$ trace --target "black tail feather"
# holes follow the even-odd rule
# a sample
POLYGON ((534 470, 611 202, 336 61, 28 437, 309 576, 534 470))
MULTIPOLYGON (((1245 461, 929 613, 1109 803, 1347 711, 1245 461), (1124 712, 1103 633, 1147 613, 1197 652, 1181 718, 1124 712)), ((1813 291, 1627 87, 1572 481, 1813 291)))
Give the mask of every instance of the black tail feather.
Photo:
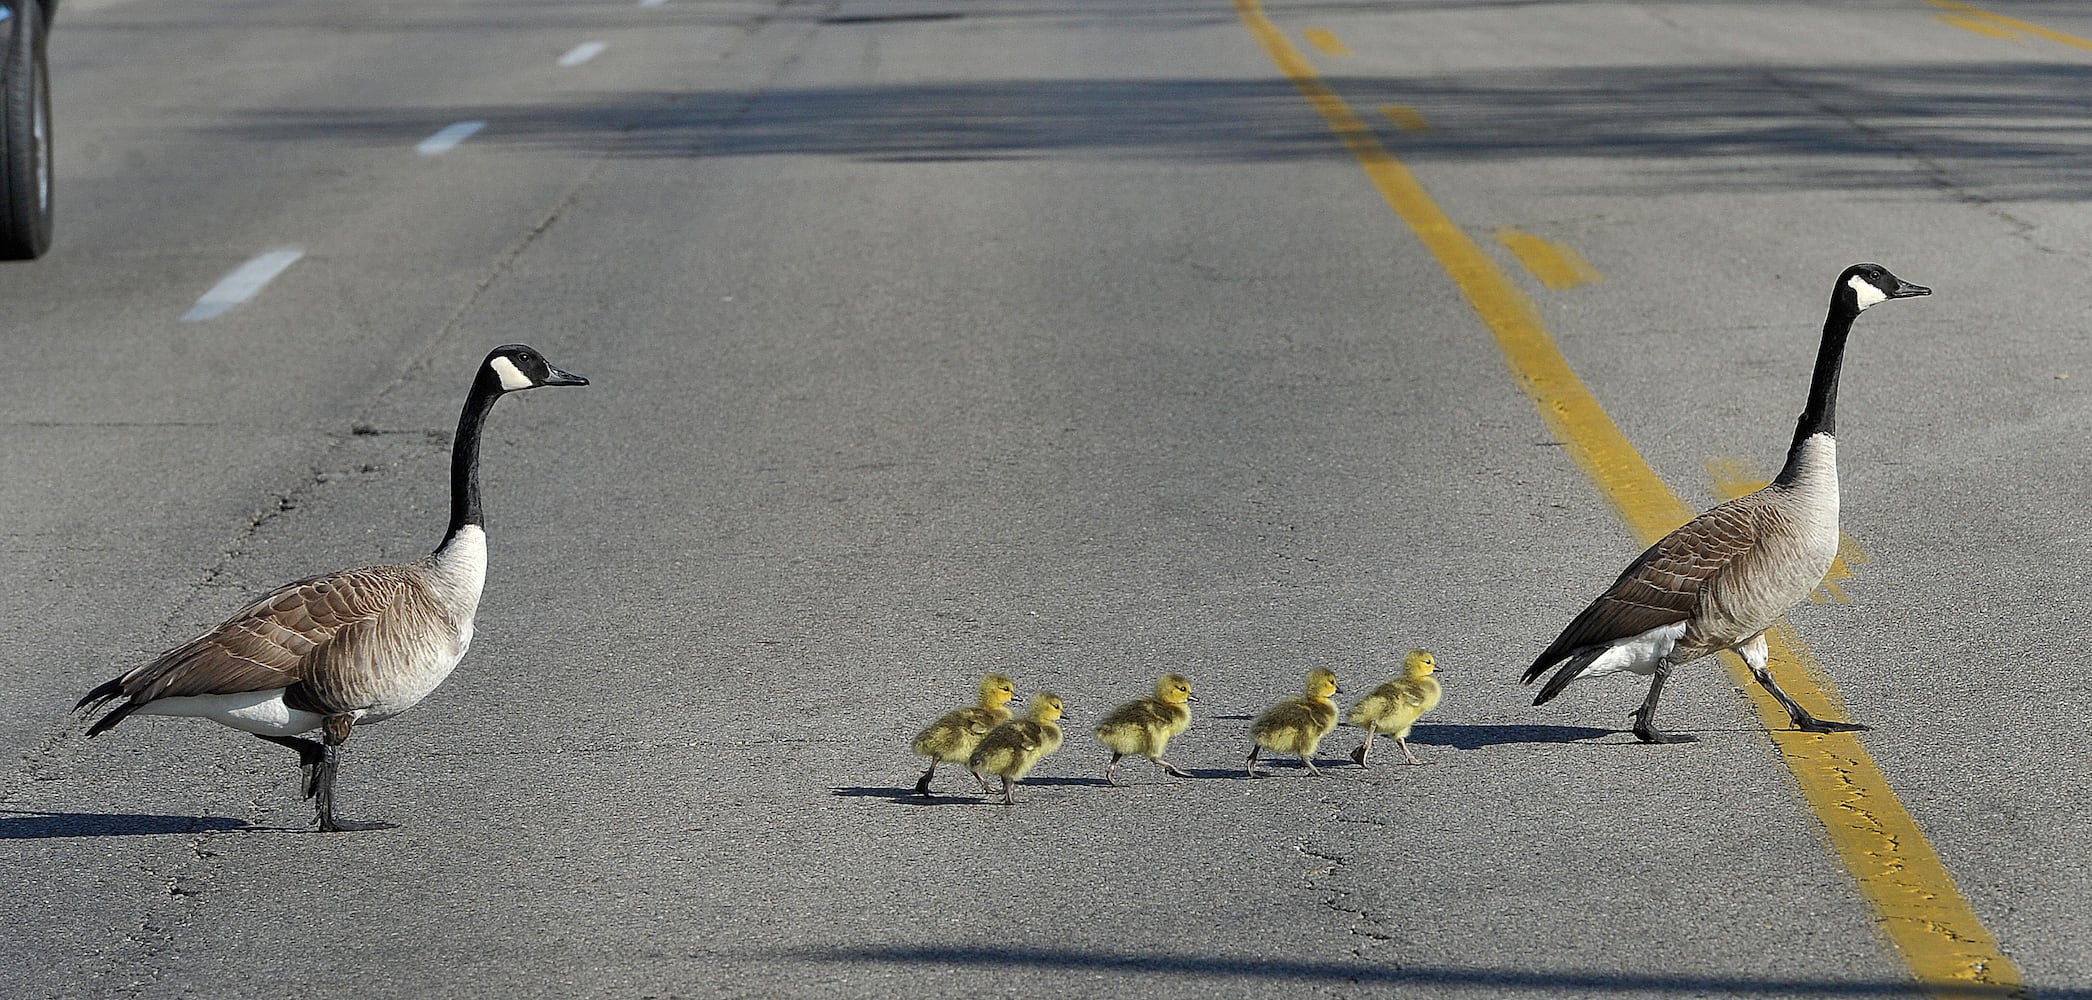
MULTIPOLYGON (((1536 706, 1544 704, 1556 697, 1567 685, 1577 679, 1587 667, 1611 647, 1601 645, 1584 649, 1563 660, 1533 702, 1536 706)), ((1532 675, 1537 676, 1537 669, 1532 675)))
MULTIPOLYGON (((77 712, 84 711, 91 714, 109 702, 125 695, 122 676, 98 686, 91 690, 76 703, 73 710, 77 712)), ((112 728, 139 707, 134 703, 127 703, 116 708, 96 721, 88 730, 86 736, 93 737, 112 728)))

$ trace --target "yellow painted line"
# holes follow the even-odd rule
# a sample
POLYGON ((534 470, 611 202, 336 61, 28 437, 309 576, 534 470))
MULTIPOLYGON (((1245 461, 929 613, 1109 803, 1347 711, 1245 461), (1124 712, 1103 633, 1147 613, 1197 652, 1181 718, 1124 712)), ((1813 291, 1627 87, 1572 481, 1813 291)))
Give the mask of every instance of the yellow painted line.
POLYGON ((1383 105, 1378 109, 1383 116, 1404 131, 1420 133, 1430 131, 1432 126, 1423 114, 1415 108, 1401 105, 1383 105))
POLYGON ((1350 48, 1330 30, 1316 27, 1304 29, 1301 33, 1303 39, 1319 51, 1333 57, 1348 57, 1354 54, 1350 48))
POLYGON ((2092 40, 2047 28, 2036 24, 1993 12, 1955 0, 1927 0, 1931 5, 1947 10, 1958 12, 2003 28, 2092 52, 2092 40))
POLYGON ((1604 281, 1604 277, 1573 248, 1513 227, 1497 229, 1496 237, 1536 279, 1549 289, 1560 290, 1604 281))
POLYGON ((2022 36, 2011 28, 1982 19, 1956 14, 1936 14, 1936 19, 1946 24, 1984 36, 2009 40, 2019 40, 2022 36))
MULTIPOLYGON (((1725 500, 1750 493, 1762 488, 1770 481, 1750 460, 1737 458, 1713 458, 1705 462, 1716 497, 1725 500)), ((1848 534, 1841 530, 1839 549, 1822 585, 1812 595, 1812 602, 1819 605, 1830 603, 1849 604, 1853 602, 1838 582, 1855 578, 1853 566, 1871 563, 1874 559, 1848 534)))
MULTIPOLYGON (((1404 165, 1392 156, 1345 101, 1323 82, 1309 61, 1263 11, 1260 0, 1234 0, 1240 21, 1355 157, 1379 193, 1433 254, 1493 334, 1517 382, 1532 399, 1545 424, 1646 545, 1689 518, 1693 513, 1653 472, 1563 359, 1529 299, 1471 238, 1445 214, 1404 165)), ((1979 919, 1866 750, 1853 735, 1793 733, 1787 716, 1732 658, 1726 658, 1733 681, 1745 689, 1837 852, 1921 988, 1939 998, 2026 996, 2020 973, 1979 919)), ((1803 661, 1814 662, 1806 647, 1784 623, 1770 634, 1771 668, 1785 688, 1806 706, 1825 701, 1823 690, 1808 682, 1803 661)))

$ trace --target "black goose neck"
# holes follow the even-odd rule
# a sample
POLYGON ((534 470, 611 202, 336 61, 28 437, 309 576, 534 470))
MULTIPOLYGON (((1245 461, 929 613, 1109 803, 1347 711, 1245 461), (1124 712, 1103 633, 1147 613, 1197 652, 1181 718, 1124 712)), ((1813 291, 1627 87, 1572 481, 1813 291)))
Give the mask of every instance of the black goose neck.
POLYGON ((1799 418, 1785 465, 1777 481, 1789 482, 1797 470, 1797 464, 1804 441, 1818 434, 1834 435, 1836 398, 1847 337, 1859 310, 1854 306, 1841 301, 1834 301, 1826 317, 1806 406, 1799 418))
POLYGON ((464 527, 483 525, 479 475, 479 455, 484 419, 502 392, 497 379, 484 367, 475 381, 462 409, 452 448, 451 477, 451 518, 445 537, 446 542, 464 527))

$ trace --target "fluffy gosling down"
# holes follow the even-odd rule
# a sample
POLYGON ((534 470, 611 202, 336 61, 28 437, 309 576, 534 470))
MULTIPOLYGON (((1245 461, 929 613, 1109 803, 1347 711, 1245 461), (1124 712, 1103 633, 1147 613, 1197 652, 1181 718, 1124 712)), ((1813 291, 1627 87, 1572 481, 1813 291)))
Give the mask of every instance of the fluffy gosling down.
POLYGON ((1062 732, 1058 723, 1064 712, 1062 698, 1049 692, 1037 692, 1029 701, 1026 719, 1003 722, 984 737, 969 759, 968 766, 986 788, 985 774, 996 774, 1003 780, 1003 805, 1014 805, 1013 788, 1038 762, 1061 746, 1062 732))
MULTIPOLYGON (((920 778, 914 788, 917 795, 930 796, 930 785, 939 763, 966 765, 983 738, 998 725, 1009 720, 1012 714, 1007 705, 1015 696, 1014 682, 1006 676, 990 672, 980 681, 977 705, 953 710, 943 715, 919 733, 913 743, 913 752, 930 758, 930 767, 920 778)), ((976 774, 982 792, 991 791, 986 781, 976 774)))
POLYGON ((1192 699, 1191 683, 1183 675, 1170 673, 1156 681, 1154 695, 1121 705, 1105 716, 1094 730, 1097 740, 1112 751, 1105 775, 1109 784, 1117 787, 1116 770, 1122 757, 1135 754, 1144 756, 1158 764, 1172 777, 1191 777, 1163 757, 1168 741, 1188 728, 1192 716, 1186 703, 1192 699))
POLYGON ((1404 659, 1402 676, 1383 683, 1354 705, 1348 716, 1349 723, 1366 728, 1366 738, 1350 752, 1354 762, 1364 766, 1375 734, 1385 732, 1395 738, 1409 765, 1422 764, 1409 750, 1405 740, 1412 726, 1419 718, 1439 704, 1443 693, 1441 683, 1432 675, 1436 669, 1435 657, 1429 651, 1417 649, 1409 652, 1404 659))
POLYGON ((1313 758, 1321 740, 1335 729, 1339 712, 1331 695, 1342 692, 1333 672, 1317 666, 1308 676, 1305 696, 1284 701, 1263 713, 1252 723, 1252 734, 1255 744, 1249 754, 1247 768, 1249 777, 1258 777, 1257 760, 1261 750, 1297 754, 1310 774, 1320 775, 1313 758))

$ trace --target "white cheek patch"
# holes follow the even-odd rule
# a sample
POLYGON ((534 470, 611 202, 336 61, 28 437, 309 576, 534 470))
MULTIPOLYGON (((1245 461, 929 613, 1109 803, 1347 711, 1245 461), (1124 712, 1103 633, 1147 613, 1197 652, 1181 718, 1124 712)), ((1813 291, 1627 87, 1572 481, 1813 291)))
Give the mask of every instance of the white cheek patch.
POLYGON ((503 389, 509 391, 516 391, 533 387, 535 383, 528 377, 507 357, 496 356, 489 363, 498 375, 503 389))
POLYGON ((1848 285, 1855 291, 1858 309, 1864 310, 1887 299, 1887 295, 1874 285, 1866 281, 1861 277, 1856 275, 1848 280, 1848 285))

